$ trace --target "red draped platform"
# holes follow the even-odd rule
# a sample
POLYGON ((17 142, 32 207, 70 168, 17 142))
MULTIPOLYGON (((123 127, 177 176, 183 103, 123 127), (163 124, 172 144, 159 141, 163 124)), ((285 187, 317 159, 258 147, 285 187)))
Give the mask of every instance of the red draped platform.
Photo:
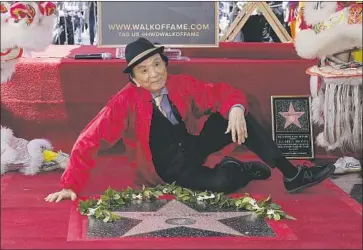
MULTIPOLYGON (((144 248, 148 249, 177 248, 232 248, 236 249, 241 248, 362 248, 361 205, 351 198, 329 181, 298 195, 288 195, 283 187, 280 173, 273 169, 273 177, 269 180, 252 183, 243 191, 263 195, 271 194, 276 203, 280 203, 288 213, 298 218, 297 221, 268 222, 278 236, 274 238, 235 238, 153 239, 101 240, 93 241, 85 238, 84 217, 80 217, 70 201, 54 204, 45 203, 44 198, 47 194, 58 190, 60 172, 42 174, 33 177, 23 176, 17 173, 9 173, 1 177, 1 248, 144 248)), ((49 139, 57 150, 69 152, 79 133, 104 105, 108 99, 125 85, 128 79, 121 71, 125 66, 125 60, 75 60, 69 57, 75 54, 114 51, 88 46, 51 46, 47 51, 35 54, 33 58, 24 58, 17 66, 16 73, 10 82, 1 86, 1 124, 6 125, 13 129, 16 136, 29 139, 40 138, 49 139)), ((270 95, 309 95, 309 79, 304 70, 316 62, 300 59, 296 54, 292 44, 245 44, 225 43, 218 48, 198 49, 183 49, 183 55, 190 57, 190 61, 171 61, 168 70, 171 74, 186 73, 203 80, 214 82, 226 82, 245 91, 249 100, 251 111, 267 130, 271 131, 271 118, 270 95)), ((91 183, 84 194, 98 192, 110 186, 119 188, 132 185, 133 175, 124 159, 122 143, 115 148, 102 154, 91 179, 91 183)), ((255 156, 242 148, 233 153, 238 158, 253 159, 255 156)), ((336 158, 317 147, 317 159, 336 158)), ((216 162, 216 157, 210 160, 216 162)))

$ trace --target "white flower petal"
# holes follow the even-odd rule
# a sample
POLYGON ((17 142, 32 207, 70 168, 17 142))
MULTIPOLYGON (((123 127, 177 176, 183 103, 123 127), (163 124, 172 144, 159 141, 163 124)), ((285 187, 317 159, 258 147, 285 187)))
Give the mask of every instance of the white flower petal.
POLYGON ((275 210, 270 209, 268 210, 267 211, 267 215, 274 215, 275 214, 275 210))

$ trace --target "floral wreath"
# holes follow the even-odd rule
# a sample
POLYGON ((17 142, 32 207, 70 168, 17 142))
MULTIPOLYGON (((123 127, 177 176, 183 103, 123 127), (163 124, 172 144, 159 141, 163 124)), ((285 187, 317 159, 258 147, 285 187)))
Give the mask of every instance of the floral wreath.
POLYGON ((159 199, 166 199, 168 196, 185 203, 201 203, 208 205, 217 206, 221 208, 233 208, 255 212, 258 216, 276 220, 285 219, 296 220, 295 218, 285 213, 281 208, 281 206, 272 202, 271 195, 264 199, 258 200, 246 192, 244 196, 236 197, 228 196, 223 193, 218 193, 207 191, 196 191, 178 186, 174 183, 171 184, 159 185, 153 188, 143 186, 142 189, 135 190, 129 187, 120 192, 109 188, 99 197, 94 197, 86 200, 82 200, 79 202, 78 211, 83 215, 107 222, 113 222, 122 219, 122 217, 113 212, 133 201, 151 201, 159 199))

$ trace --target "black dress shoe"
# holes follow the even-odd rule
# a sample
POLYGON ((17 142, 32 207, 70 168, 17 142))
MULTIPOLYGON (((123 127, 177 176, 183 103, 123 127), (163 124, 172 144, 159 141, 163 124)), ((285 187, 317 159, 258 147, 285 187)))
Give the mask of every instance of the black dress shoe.
POLYGON ((241 169, 241 171, 246 173, 250 178, 252 180, 261 180, 269 178, 271 174, 270 168, 266 165, 262 163, 258 162, 242 162, 238 160, 231 157, 226 157, 220 162, 219 167, 224 167, 232 165, 238 165, 241 169))
POLYGON ((332 164, 326 164, 328 165, 311 167, 302 166, 298 166, 298 172, 296 176, 292 178, 284 178, 284 183, 285 187, 289 193, 295 193, 303 191, 305 188, 313 186, 320 183, 334 173, 336 167, 332 164))

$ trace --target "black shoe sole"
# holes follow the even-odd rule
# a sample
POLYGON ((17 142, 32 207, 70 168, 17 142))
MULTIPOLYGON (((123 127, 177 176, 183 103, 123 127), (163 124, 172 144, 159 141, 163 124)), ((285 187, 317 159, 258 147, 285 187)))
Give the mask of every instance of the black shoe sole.
POLYGON ((288 190, 288 194, 289 192, 290 194, 302 192, 303 190, 307 188, 315 185, 320 183, 329 177, 334 173, 335 169, 335 167, 331 169, 330 172, 327 173, 324 178, 321 178, 321 179, 314 182, 310 183, 307 184, 291 190, 288 190))

